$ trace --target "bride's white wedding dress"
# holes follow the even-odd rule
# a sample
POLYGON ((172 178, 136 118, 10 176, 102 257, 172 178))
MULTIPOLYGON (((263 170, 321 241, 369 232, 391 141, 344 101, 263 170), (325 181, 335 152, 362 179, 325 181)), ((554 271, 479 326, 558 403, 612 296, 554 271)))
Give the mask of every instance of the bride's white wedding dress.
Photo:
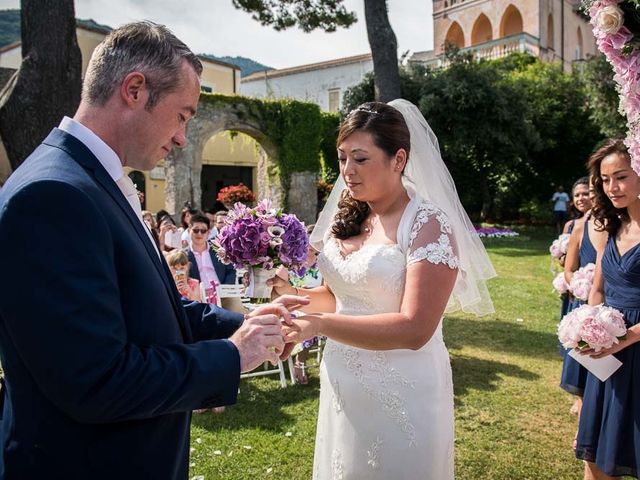
MULTIPOLYGON (((405 349, 373 351, 353 347, 328 339, 325 347, 320 371, 321 387, 314 464, 314 480, 382 479, 387 480, 409 479, 449 480, 454 478, 454 430, 452 377, 448 353, 444 343, 440 324, 430 341, 417 351, 405 349)), ((457 268, 458 259, 452 247, 454 242, 448 220, 437 207, 414 196, 408 204, 398 228, 398 245, 368 245, 346 256, 342 255, 338 242, 331 237, 326 237, 318 265, 325 280, 335 296, 338 314, 363 315, 400 311, 407 266, 415 262, 425 261, 457 268)), ((429 301, 429 290, 439 286, 426 285, 424 301, 429 301)))

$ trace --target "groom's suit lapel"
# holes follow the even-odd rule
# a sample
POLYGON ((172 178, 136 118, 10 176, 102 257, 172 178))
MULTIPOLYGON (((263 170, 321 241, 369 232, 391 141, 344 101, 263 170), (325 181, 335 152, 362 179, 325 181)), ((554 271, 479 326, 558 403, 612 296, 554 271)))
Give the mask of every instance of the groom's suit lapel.
POLYGON ((176 315, 178 319, 184 341, 191 341, 191 336, 189 330, 186 326, 186 318, 177 293, 169 270, 164 260, 158 257, 158 253, 153 246, 142 224, 136 217, 130 205, 116 184, 98 160, 88 148, 76 138, 62 130, 55 128, 43 142, 47 145, 61 149, 68 153, 70 157, 90 172, 95 180, 110 196, 114 202, 128 218, 132 228, 144 246, 150 258, 162 280, 169 295, 176 315))

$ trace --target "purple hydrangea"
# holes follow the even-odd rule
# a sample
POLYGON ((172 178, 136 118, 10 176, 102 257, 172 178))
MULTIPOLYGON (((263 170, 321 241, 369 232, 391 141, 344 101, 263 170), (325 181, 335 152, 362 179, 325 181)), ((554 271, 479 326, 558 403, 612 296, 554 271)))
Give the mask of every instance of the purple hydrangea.
POLYGON ((296 216, 291 214, 285 214, 273 208, 269 200, 262 200, 255 208, 250 209, 238 203, 228 214, 225 224, 213 244, 218 256, 223 263, 232 264, 237 268, 258 267, 269 269, 282 265, 300 274, 304 274, 309 242, 304 224, 298 220, 296 216))
POLYGON ((304 274, 305 266, 308 254, 309 242, 307 233, 303 223, 300 222, 294 214, 282 214, 278 220, 278 225, 285 229, 281 237, 283 242, 278 253, 280 260, 283 264, 289 264, 295 269, 297 274, 304 274))
POLYGON ((223 251, 218 250, 219 258, 225 263, 231 263, 237 268, 242 268, 252 264, 253 260, 261 256, 266 256, 268 244, 263 243, 261 226, 255 219, 251 218, 238 218, 228 225, 224 226, 215 242, 223 251))

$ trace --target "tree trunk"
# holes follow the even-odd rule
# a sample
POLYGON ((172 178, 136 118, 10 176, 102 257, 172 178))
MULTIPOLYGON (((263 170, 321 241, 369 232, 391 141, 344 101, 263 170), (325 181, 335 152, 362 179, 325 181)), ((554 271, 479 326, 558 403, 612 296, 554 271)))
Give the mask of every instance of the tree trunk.
POLYGON ((364 0, 366 22, 368 38, 372 54, 374 69, 375 96, 378 101, 387 102, 401 97, 400 81, 397 54, 397 39, 389 22, 387 9, 386 0, 364 0))
POLYGON ((0 132, 11 166, 15 170, 22 162, 41 142, 53 127, 57 125, 64 115, 73 115, 79 103, 81 88, 81 52, 77 44, 74 5, 73 0, 48 0, 45 7, 40 0, 21 0, 21 11, 22 64, 0 93, 0 132))

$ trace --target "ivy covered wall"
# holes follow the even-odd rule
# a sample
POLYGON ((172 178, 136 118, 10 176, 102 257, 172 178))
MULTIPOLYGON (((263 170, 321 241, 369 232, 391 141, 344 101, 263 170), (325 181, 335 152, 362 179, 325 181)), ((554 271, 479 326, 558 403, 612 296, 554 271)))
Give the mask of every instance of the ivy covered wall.
POLYGON ((199 204, 199 182, 202 166, 202 150, 207 140, 217 133, 227 130, 245 133, 254 138, 264 149, 268 158, 258 166, 259 185, 262 181, 264 192, 260 195, 268 196, 282 207, 295 211, 296 205, 289 205, 290 188, 292 176, 296 177, 295 185, 301 185, 300 177, 307 178, 302 184, 310 184, 304 190, 314 190, 303 194, 316 194, 315 179, 325 169, 321 163, 330 159, 332 170, 337 168, 335 148, 335 140, 339 119, 337 115, 325 113, 315 104, 286 99, 270 100, 217 94, 201 93, 197 114, 190 123, 187 130, 188 143, 186 148, 170 156, 167 160, 167 208, 175 207, 169 197, 173 197, 176 204, 187 198, 195 205, 199 204), (179 170, 186 165, 192 166, 189 172, 179 170), (170 175, 175 180, 169 181, 170 175))

